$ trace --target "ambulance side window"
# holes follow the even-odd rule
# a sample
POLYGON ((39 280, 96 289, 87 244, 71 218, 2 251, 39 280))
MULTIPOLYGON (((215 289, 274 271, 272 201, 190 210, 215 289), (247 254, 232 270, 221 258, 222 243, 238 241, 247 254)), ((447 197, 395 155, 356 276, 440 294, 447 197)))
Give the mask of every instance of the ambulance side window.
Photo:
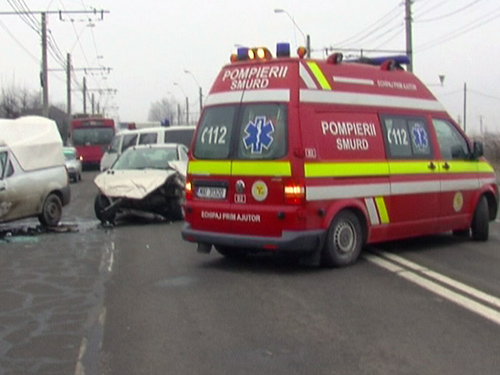
POLYGON ((447 120, 433 119, 433 123, 439 144, 442 160, 463 159, 468 159, 470 154, 468 144, 460 132, 447 120))
POLYGON ((230 147, 230 142, 236 110, 238 106, 222 106, 218 107, 209 108, 204 112, 196 137, 194 148, 194 157, 202 159, 224 159, 229 157, 230 147))
POLYGON ((285 156, 287 149, 287 139, 286 135, 287 121, 287 117, 286 106, 281 104, 253 104, 244 106, 242 112, 238 142, 237 157, 243 159, 276 159, 285 156))
POLYGON ((427 124, 425 118, 421 117, 405 116, 392 116, 386 115, 381 117, 384 136, 384 140, 386 147, 388 157, 394 159, 432 159, 433 155, 427 124))

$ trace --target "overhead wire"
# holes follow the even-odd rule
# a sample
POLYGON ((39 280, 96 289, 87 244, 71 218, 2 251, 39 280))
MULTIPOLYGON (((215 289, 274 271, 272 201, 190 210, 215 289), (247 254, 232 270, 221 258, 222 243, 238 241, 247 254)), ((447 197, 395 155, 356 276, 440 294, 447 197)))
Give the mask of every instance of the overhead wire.
POLYGON ((399 11, 398 13, 399 5, 392 9, 384 15, 379 19, 364 29, 348 38, 334 44, 340 47, 348 43, 352 45, 352 44, 359 43, 368 37, 372 36, 374 32, 376 32, 380 30, 379 24, 383 24, 387 25, 399 16, 399 11))
POLYGON ((470 8, 478 3, 483 0, 475 0, 470 3, 456 10, 446 14, 441 15, 431 18, 422 20, 418 18, 414 18, 414 21, 420 23, 431 22, 444 19, 453 16, 466 10, 470 8))
POLYGON ((420 46, 418 46, 418 50, 421 51, 431 48, 455 38, 478 28, 483 26, 488 23, 500 17, 500 7, 495 10, 486 14, 482 15, 481 17, 471 21, 468 25, 462 26, 458 29, 456 29, 447 34, 443 35, 436 39, 432 41, 426 43, 420 46))

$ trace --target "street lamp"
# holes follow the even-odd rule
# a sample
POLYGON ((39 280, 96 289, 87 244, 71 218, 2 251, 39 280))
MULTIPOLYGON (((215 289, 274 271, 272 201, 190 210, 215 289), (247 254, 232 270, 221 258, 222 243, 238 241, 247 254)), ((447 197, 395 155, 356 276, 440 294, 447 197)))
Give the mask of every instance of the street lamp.
POLYGON ((305 41, 306 45, 307 52, 306 57, 310 59, 310 49, 311 51, 310 44, 310 38, 309 34, 305 35, 304 33, 295 21, 293 17, 284 9, 274 9, 275 14, 276 13, 284 13, 289 17, 293 24, 302 35, 305 41))
POLYGON ((199 84, 195 77, 192 73, 191 71, 185 69, 184 72, 187 74, 191 75, 192 77, 199 89, 199 101, 200 115, 201 117, 202 107, 202 100, 203 96, 202 89, 201 85, 199 84))
POLYGON ((186 100, 186 125, 189 125, 189 101, 188 96, 187 96, 182 88, 179 83, 176 82, 172 83, 176 86, 178 86, 184 95, 186 100))

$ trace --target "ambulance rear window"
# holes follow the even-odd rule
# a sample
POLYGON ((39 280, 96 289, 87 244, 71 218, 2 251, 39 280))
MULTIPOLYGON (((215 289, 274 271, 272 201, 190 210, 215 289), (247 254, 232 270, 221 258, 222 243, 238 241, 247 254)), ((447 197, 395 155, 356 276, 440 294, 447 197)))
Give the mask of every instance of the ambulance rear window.
POLYGON ((252 104, 243 106, 241 116, 238 140, 237 158, 242 159, 275 159, 285 156, 287 148, 286 125, 287 121, 286 110, 286 106, 281 104, 252 104))
POLYGON ((193 153, 196 158, 203 159, 226 159, 230 158, 243 159, 275 159, 285 157, 287 150, 287 116, 286 105, 280 104, 264 103, 266 104, 256 104, 234 105, 207 108, 204 113, 197 132, 193 153), (235 140, 231 147, 231 139, 235 140))
POLYGON ((225 159, 229 157, 230 147, 230 140, 234 122, 237 106, 225 106, 209 108, 205 111, 198 130, 194 150, 194 156, 201 159, 225 159))

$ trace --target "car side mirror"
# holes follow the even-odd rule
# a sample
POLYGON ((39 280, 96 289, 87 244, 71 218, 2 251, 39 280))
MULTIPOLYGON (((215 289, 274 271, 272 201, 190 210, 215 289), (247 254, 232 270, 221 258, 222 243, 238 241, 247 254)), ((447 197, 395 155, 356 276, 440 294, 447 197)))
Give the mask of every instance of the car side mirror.
POLYGON ((477 159, 478 158, 483 156, 484 154, 483 142, 475 141, 473 143, 473 157, 477 159))

